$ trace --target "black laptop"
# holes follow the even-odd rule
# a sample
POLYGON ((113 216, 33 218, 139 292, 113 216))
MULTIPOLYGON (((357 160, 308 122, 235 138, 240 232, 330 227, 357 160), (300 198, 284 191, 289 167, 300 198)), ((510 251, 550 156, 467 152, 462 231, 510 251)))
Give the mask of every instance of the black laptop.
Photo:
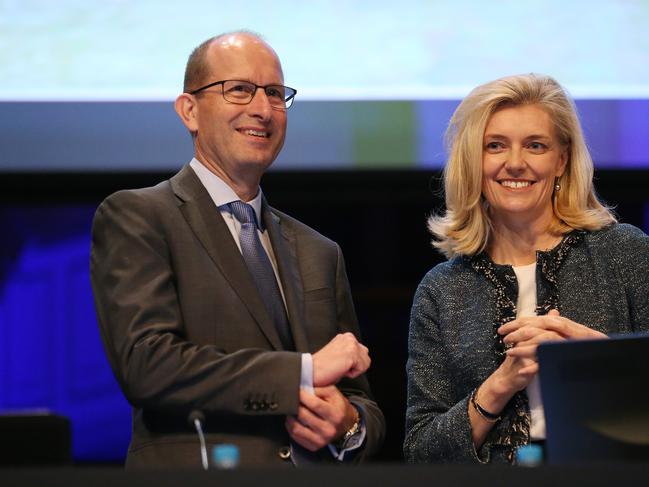
POLYGON ((576 464, 610 462, 649 462, 649 334, 634 334, 601 339, 543 343, 538 348, 541 390, 546 420, 546 464, 576 464))

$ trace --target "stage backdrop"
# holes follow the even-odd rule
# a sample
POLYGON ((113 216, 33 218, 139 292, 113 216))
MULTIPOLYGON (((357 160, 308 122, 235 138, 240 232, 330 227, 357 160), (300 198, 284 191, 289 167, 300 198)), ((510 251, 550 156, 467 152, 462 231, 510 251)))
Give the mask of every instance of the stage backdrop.
POLYGON ((193 2, 105 0, 0 0, 0 223, 3 234, 0 250, 0 410, 49 409, 72 418, 74 457, 79 462, 120 461, 124 456, 130 429, 129 409, 109 370, 99 338, 88 277, 91 218, 99 201, 112 190, 151 184, 173 172, 192 157, 191 140, 173 111, 172 100, 182 88, 183 66, 192 47, 216 33, 243 28, 261 32, 282 57, 286 84, 298 89, 297 101, 291 109, 285 149, 264 184, 271 202, 342 243, 364 336, 373 353, 372 383, 390 424, 382 460, 399 460, 405 398, 404 366, 409 304, 418 281, 441 258, 429 248, 424 219, 431 210, 440 207, 438 171, 446 158, 442 138, 448 119, 461 98, 476 85, 511 73, 538 72, 552 75, 575 95, 605 197, 616 204, 621 217, 646 229, 646 193, 649 156, 649 5, 648 1, 542 0, 535 2, 463 0, 453 1, 248 1, 244 3, 198 0, 193 2), (357 221, 341 217, 354 206, 357 221))

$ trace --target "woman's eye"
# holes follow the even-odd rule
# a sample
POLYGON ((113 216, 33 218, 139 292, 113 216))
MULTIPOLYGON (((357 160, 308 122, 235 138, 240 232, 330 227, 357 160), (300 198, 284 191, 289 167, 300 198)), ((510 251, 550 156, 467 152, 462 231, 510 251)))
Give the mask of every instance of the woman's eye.
POLYGON ((545 144, 538 142, 533 142, 528 145, 529 149, 535 152, 543 152, 547 150, 547 146, 545 144))
POLYGON ((486 150, 491 152, 496 151, 498 151, 502 149, 502 143, 498 142, 490 142, 486 144, 486 150))

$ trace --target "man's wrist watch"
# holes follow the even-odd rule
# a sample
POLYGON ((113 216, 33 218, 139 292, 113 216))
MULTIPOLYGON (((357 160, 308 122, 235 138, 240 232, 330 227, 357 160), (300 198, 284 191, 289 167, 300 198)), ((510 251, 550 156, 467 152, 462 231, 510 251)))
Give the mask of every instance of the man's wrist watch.
POLYGON ((349 440, 359 433, 361 430, 361 418, 360 413, 356 410, 357 415, 355 421, 348 431, 334 444, 338 450, 344 450, 349 440))

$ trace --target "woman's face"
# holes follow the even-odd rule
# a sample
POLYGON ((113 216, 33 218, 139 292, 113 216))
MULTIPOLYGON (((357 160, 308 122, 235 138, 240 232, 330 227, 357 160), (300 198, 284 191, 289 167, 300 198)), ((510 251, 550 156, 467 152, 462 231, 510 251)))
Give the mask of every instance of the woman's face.
POLYGON ((494 113, 488 121, 483 138, 483 169, 482 192, 489 204, 492 218, 496 221, 505 220, 518 224, 535 223, 547 218, 549 222, 552 217, 552 196, 556 178, 562 175, 565 169, 567 158, 567 150, 557 139, 555 128, 550 116, 536 104, 502 108, 494 113))

